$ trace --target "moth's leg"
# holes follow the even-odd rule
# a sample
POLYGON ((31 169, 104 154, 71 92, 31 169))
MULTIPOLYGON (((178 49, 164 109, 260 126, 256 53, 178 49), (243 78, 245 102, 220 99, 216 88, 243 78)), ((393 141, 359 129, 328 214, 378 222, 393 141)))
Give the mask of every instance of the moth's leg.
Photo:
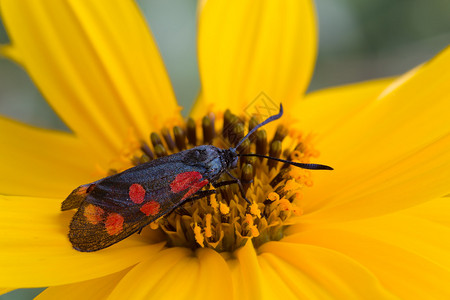
MULTIPOLYGON (((188 202, 197 200, 211 195, 216 193, 216 190, 201 190, 194 194, 190 197, 183 200, 184 201, 165 215, 168 216, 172 213, 174 212, 181 215, 189 215, 189 213, 186 209, 182 207, 182 205, 188 202)), ((136 233, 140 234, 142 230, 146 225, 139 229, 140 230, 136 233)))
MULTIPOLYGON (((238 184, 239 183, 237 182, 241 180, 227 180, 228 181, 224 181, 212 184, 213 187, 216 188, 228 185, 234 184, 238 184)), ((251 183, 253 182, 253 178, 252 180, 246 181, 243 182, 247 183, 251 183)))
POLYGON ((228 185, 235 184, 238 182, 235 180, 226 180, 228 181, 224 181, 216 183, 212 183, 212 185, 215 189, 216 188, 228 185))
POLYGON ((252 204, 247 198, 245 195, 245 193, 244 189, 240 180, 232 175, 228 170, 225 170, 228 175, 232 178, 234 179, 235 183, 237 183, 239 187, 242 197, 250 204, 252 204))
POLYGON ((182 215, 188 215, 189 213, 182 205, 186 204, 185 203, 197 200, 211 195, 216 193, 216 190, 202 190, 200 191, 199 191, 192 196, 188 198, 185 199, 174 211, 179 214, 182 215))
POLYGON ((200 191, 199 191, 192 196, 188 198, 186 198, 183 202, 183 204, 187 202, 188 202, 200 199, 204 197, 210 196, 211 195, 216 194, 216 190, 202 190, 200 191))
POLYGON ((176 210, 175 208, 173 212, 179 215, 189 215, 189 213, 184 207, 180 206, 176 208, 176 210))

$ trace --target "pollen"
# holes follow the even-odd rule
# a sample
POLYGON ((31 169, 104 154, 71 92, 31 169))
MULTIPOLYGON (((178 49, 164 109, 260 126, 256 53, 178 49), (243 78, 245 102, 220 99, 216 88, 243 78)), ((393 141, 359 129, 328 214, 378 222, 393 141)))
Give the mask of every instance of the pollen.
POLYGON ((280 210, 281 209, 283 211, 293 211, 293 208, 291 202, 284 198, 279 201, 280 210))
POLYGON ((223 215, 227 215, 230 211, 230 209, 228 205, 224 203, 220 203, 220 213, 223 215))
POLYGON ((274 201, 278 201, 280 198, 279 194, 278 194, 275 192, 270 192, 267 197, 269 200, 273 202, 274 201))
POLYGON ((257 203, 252 203, 250 206, 250 213, 255 216, 258 216, 258 218, 261 214, 261 210, 259 208, 257 203))
POLYGON ((158 229, 159 227, 159 225, 157 221, 150 223, 150 228, 154 230, 158 229))
POLYGON ((195 239, 199 246, 200 245, 203 249, 204 245, 204 237, 201 231, 202 231, 200 227, 196 224, 195 225, 193 229, 194 235, 195 235, 195 239))
POLYGON ((291 158, 293 161, 297 161, 301 159, 304 155, 299 151, 298 150, 294 150, 291 154, 291 158))
POLYGON ((215 210, 213 211, 218 212, 219 205, 218 203, 215 195, 211 195, 210 202, 210 206, 215 210))
MULTIPOLYGON (((216 193, 185 203, 180 207, 150 223, 151 230, 157 231, 168 247, 211 248, 218 252, 232 252, 250 242, 257 248, 266 242, 279 240, 285 236, 286 229, 302 217, 304 204, 304 190, 313 185, 313 172, 284 163, 256 157, 240 157, 237 168, 229 170, 233 176, 240 179, 243 191, 251 204, 244 200, 239 186, 235 184, 223 185, 216 189, 216 193)), ((245 114, 237 115, 228 110, 216 114, 210 113, 201 119, 188 119, 185 124, 176 124, 171 131, 167 126, 159 132, 152 132, 148 141, 142 141, 136 147, 136 139, 129 138, 130 145, 121 152, 120 162, 127 158, 130 165, 138 165, 154 159, 205 144, 210 144, 223 149, 235 147, 244 134, 262 121, 255 116, 248 118, 245 114)), ((301 163, 309 163, 319 155, 312 142, 312 136, 290 126, 291 122, 280 120, 278 126, 269 125, 260 128, 247 140, 238 147, 238 153, 253 153, 301 163)), ((201 173, 193 170, 178 174, 169 184, 171 193, 179 194, 180 201, 199 194, 198 192, 214 189, 201 173)), ((145 190, 140 184, 132 184, 129 190, 130 200, 137 204, 141 204, 140 210, 147 216, 157 216, 162 208, 158 202, 145 200, 145 190)), ((120 215, 116 216, 107 215, 105 225, 109 234, 119 234, 123 229, 123 220, 120 215)), ((228 175, 224 174, 215 183, 233 180, 228 175)), ((115 174, 115 170, 111 168, 107 174, 115 174)), ((99 214, 94 212, 88 219, 99 214)))
POLYGON ((205 237, 209 238, 212 237, 212 229, 211 225, 212 221, 212 215, 210 214, 206 214, 205 219, 206 224, 205 231, 205 237))
POLYGON ((245 219, 245 223, 249 224, 248 225, 248 233, 249 233, 251 237, 256 237, 260 234, 258 229, 256 225, 254 224, 253 217, 251 214, 246 214, 245 219))
POLYGON ((290 191, 299 189, 299 183, 298 183, 293 179, 289 179, 291 180, 286 181, 286 183, 284 187, 284 188, 286 191, 290 191))

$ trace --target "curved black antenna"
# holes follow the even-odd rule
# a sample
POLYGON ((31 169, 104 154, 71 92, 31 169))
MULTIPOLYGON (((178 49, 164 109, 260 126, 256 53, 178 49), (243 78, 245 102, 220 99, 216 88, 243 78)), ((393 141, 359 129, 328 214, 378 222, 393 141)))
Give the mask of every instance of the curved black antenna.
POLYGON ((234 148, 235 149, 237 149, 242 143, 244 141, 252 134, 258 129, 268 123, 278 119, 283 115, 283 108, 281 102, 280 105, 280 110, 278 114, 271 116, 261 123, 260 123, 256 126, 250 131, 247 134, 244 138, 242 138, 234 148))
POLYGON ((302 163, 298 163, 273 157, 263 155, 255 154, 236 154, 239 156, 252 156, 270 159, 281 162, 287 163, 291 165, 305 169, 316 170, 335 170, 331 167, 326 165, 318 164, 302 163))

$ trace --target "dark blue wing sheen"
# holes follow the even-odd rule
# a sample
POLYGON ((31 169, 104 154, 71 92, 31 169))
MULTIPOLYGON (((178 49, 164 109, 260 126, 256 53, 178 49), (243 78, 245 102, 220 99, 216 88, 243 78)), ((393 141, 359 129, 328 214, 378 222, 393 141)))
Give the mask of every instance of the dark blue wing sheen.
MULTIPOLYGON (((69 238, 74 248, 80 251, 96 251, 107 247, 131 235, 158 218, 168 213, 181 204, 185 198, 203 186, 197 184, 197 188, 192 188, 198 182, 208 182, 208 180, 201 181, 206 168, 196 164, 187 164, 183 156, 175 154, 171 156, 161 158, 135 167, 118 174, 104 178, 90 185, 85 185, 75 189, 65 202, 73 204, 71 197, 77 197, 76 201, 80 201, 80 193, 86 193, 70 225, 69 238), (192 183, 188 180, 173 186, 180 174, 194 174, 198 175, 192 183), (129 190, 133 184, 135 189, 129 190)), ((181 176, 182 179, 190 179, 185 177, 181 176)))
POLYGON ((140 184, 145 190, 145 199, 158 201, 161 205, 165 202, 172 205, 184 196, 184 192, 172 193, 170 185, 175 179, 178 174, 189 172, 198 172, 201 174, 205 174, 205 169, 199 166, 191 166, 179 161, 169 161, 165 157, 134 167, 123 172, 106 178, 98 182, 86 198, 86 202, 98 205, 104 208, 116 211, 123 209, 131 210, 141 206, 131 201, 129 194, 129 189, 132 184, 140 184))

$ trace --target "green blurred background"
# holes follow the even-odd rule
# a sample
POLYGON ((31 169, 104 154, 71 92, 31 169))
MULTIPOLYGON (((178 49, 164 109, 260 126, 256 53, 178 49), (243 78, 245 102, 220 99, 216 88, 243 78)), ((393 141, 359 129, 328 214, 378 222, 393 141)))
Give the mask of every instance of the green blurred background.
MULTIPOLYGON (((450 40, 450 0, 378 0, 374 1, 354 0, 316 0, 320 32, 319 53, 315 71, 309 90, 311 91, 337 85, 382 77, 398 75, 431 58, 448 45, 450 40)), ((153 32, 165 62, 179 103, 185 108, 183 114, 187 114, 200 88, 197 66, 196 49, 196 0, 137 0, 153 32)), ((40 127, 68 130, 46 103, 28 76, 20 67, 9 61, 0 58, 0 113, 40 127)), ((42 289, 23 289, 0 296, 0 300, 11 299, 30 299, 39 293, 42 289)), ((0 44, 8 41, 5 29, 0 25, 0 44)))

